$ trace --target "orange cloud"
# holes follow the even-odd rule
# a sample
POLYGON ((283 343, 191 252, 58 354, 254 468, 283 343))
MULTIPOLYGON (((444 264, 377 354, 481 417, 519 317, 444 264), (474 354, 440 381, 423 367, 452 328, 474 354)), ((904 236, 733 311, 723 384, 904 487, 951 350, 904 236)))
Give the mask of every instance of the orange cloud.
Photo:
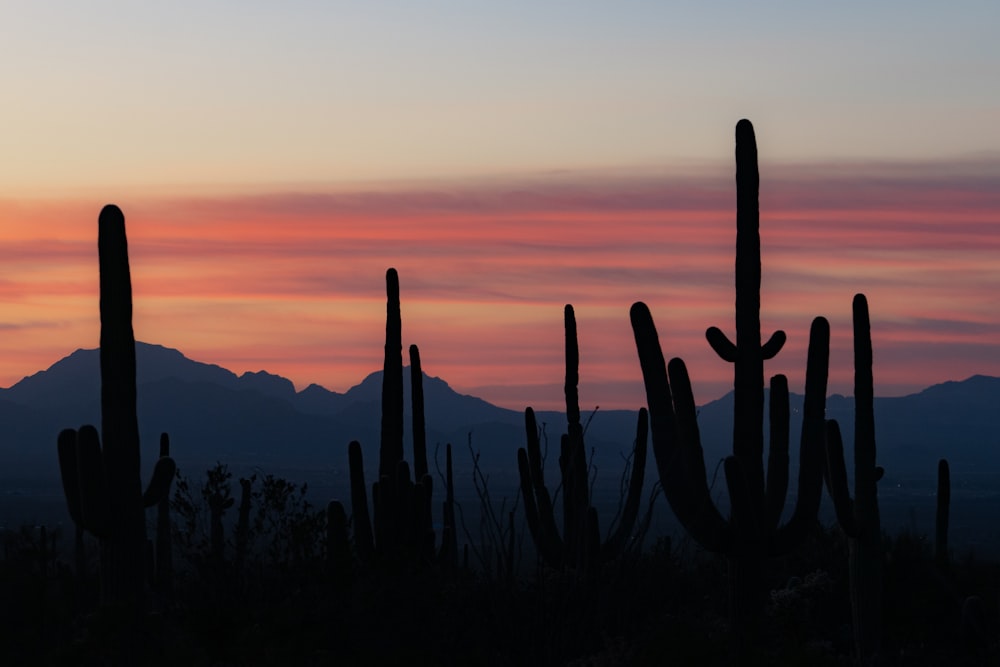
MULTIPOLYGON (((575 304, 580 326, 582 397, 598 406, 634 408, 642 402, 642 388, 627 316, 631 302, 642 299, 651 305, 667 354, 688 360, 699 401, 716 398, 731 387, 732 368, 714 357, 703 336, 709 324, 733 331, 734 199, 731 177, 706 176, 661 181, 649 176, 562 175, 512 183, 434 184, 353 192, 304 192, 206 197, 133 197, 121 202, 128 223, 138 338, 179 348, 190 356, 241 371, 265 369, 291 377, 300 389, 313 381, 343 391, 381 365, 385 268, 395 266, 401 275, 405 342, 420 344, 426 369, 465 391, 514 407, 558 407, 561 401, 563 304, 575 304)), ((831 390, 851 392, 850 301, 861 290, 871 300, 879 394, 898 393, 975 373, 1000 374, 1000 309, 995 297, 1000 285, 1000 161, 939 164, 762 166, 763 328, 787 330, 790 342, 767 371, 787 373, 794 389, 801 388, 808 327, 813 316, 826 314, 833 326, 831 390)), ((0 295, 7 354, 0 361, 0 384, 8 385, 79 347, 95 346, 98 340, 96 219, 101 203, 90 201, 0 201, 0 295)))

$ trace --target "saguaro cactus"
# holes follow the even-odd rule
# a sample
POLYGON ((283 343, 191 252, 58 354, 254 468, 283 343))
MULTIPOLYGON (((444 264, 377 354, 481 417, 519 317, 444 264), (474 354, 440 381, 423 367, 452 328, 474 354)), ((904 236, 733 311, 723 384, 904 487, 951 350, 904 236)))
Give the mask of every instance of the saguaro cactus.
POLYGON ((655 456, 666 498, 685 529, 706 549, 729 556, 733 620, 743 642, 748 641, 763 604, 762 562, 765 557, 787 553, 802 540, 815 524, 822 488, 822 451, 829 350, 829 325, 823 317, 815 318, 810 329, 797 497, 794 513, 787 523, 779 525, 788 485, 789 404, 787 381, 781 374, 771 378, 770 411, 771 433, 766 480, 763 463, 763 361, 776 355, 786 338, 780 330, 761 346, 759 311, 760 261, 757 154, 753 127, 744 119, 736 127, 737 199, 736 319, 737 342, 732 344, 718 328, 710 328, 705 335, 719 356, 735 365, 735 408, 733 454, 724 465, 731 503, 730 518, 723 517, 710 498, 693 396, 684 361, 676 358, 666 365, 648 306, 640 302, 632 305, 631 318, 646 389, 655 456))
MULTIPOLYGON (((435 539, 431 511, 433 480, 427 470, 421 366, 418 347, 410 346, 411 366, 414 379, 413 410, 415 479, 411 479, 409 464, 404 460, 403 443, 404 407, 401 322, 398 273, 390 267, 386 274, 387 300, 386 336, 382 394, 382 427, 380 449, 379 479, 371 486, 374 511, 374 532, 369 517, 360 443, 354 441, 349 444, 349 456, 354 534, 359 557, 365 561, 375 553, 384 559, 400 561, 412 557, 421 563, 433 560, 435 539)), ((444 529, 454 531, 453 522, 444 529)))
POLYGON ((563 502, 563 531, 560 537, 550 495, 545 485, 539 436, 533 409, 528 408, 524 416, 528 448, 520 448, 517 455, 521 489, 529 531, 543 560, 551 567, 587 568, 617 557, 629 542, 638 514, 644 477, 647 446, 647 410, 641 409, 639 413, 630 481, 619 523, 605 542, 601 543, 596 509, 591 505, 588 471, 579 403, 579 353, 575 315, 572 305, 566 305, 564 311, 566 370, 564 389, 567 415, 567 433, 562 436, 560 462, 563 502))
POLYGON ((167 495, 177 467, 169 456, 161 456, 157 462, 146 494, 141 490, 139 437, 136 408, 136 377, 135 344, 131 321, 132 311, 131 287, 124 218, 117 206, 109 205, 102 210, 99 219, 100 303, 101 337, 100 350, 102 429, 103 445, 94 426, 82 426, 79 431, 67 430, 60 433, 57 446, 65 496, 72 519, 100 539, 101 599, 105 604, 139 609, 143 599, 146 542, 144 508, 154 506, 167 495))
POLYGON ((883 580, 883 551, 877 491, 877 483, 885 472, 876 462, 873 379, 872 368, 873 358, 868 304, 864 294, 857 294, 853 301, 854 353, 855 379, 854 391, 855 409, 854 457, 855 469, 855 498, 849 496, 840 429, 835 420, 827 422, 826 444, 829 475, 827 482, 839 524, 849 539, 849 578, 857 656, 862 665, 876 664, 880 648, 883 580))

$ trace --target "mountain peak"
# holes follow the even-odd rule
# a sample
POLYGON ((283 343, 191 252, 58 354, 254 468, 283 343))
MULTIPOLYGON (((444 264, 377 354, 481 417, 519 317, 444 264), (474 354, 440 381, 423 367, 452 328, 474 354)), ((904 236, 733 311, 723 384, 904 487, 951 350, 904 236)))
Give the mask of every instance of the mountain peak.
POLYGON ((255 372, 244 372, 238 379, 241 385, 245 388, 258 391, 263 394, 292 401, 296 394, 293 383, 287 378, 262 370, 255 372))

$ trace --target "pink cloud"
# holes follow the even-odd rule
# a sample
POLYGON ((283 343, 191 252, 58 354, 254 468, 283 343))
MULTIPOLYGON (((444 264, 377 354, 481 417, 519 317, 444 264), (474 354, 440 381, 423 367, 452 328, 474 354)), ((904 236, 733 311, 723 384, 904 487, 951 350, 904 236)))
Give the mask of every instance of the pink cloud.
MULTIPOLYGON (((735 225, 732 177, 708 175, 660 181, 651 176, 590 174, 523 179, 516 183, 437 184, 352 192, 298 192, 206 198, 137 198, 123 203, 129 231, 138 336, 241 371, 265 369, 290 376, 300 388, 314 381, 342 391, 381 364, 385 268, 396 266, 402 281, 404 343, 420 343, 427 369, 461 389, 513 406, 559 407, 561 396, 544 393, 561 382, 562 305, 574 303, 580 322, 582 381, 595 405, 634 408, 642 396, 627 312, 633 300, 649 302, 669 355, 688 359, 699 400, 715 399, 731 386, 732 370, 708 349, 703 330, 713 324, 732 334, 735 225)), ((975 373, 1000 374, 1000 312, 995 297, 1000 287, 1000 160, 946 164, 762 166, 763 327, 788 331, 789 346, 767 369, 788 374, 794 390, 801 382, 809 320, 827 315, 834 326, 832 390, 850 393, 850 300, 860 290, 870 296, 881 393, 897 393, 975 373)), ((86 202, 0 202, 0 257, 8 271, 0 286, 9 356, 0 366, 1 382, 9 384, 74 349, 96 344, 96 216, 101 206, 86 202)))

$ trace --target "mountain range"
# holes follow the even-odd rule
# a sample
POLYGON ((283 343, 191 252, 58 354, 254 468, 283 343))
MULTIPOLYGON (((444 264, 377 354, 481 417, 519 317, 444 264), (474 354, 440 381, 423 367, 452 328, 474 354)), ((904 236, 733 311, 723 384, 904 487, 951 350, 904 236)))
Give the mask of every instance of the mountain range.
MULTIPOLYGON (((148 470, 156 456, 160 432, 170 433, 173 455, 183 473, 196 474, 220 460, 236 470, 305 471, 336 486, 346 481, 346 445, 351 439, 362 442, 369 478, 377 461, 380 422, 381 371, 372 373, 343 394, 313 384, 298 392, 288 379, 262 371, 239 376, 219 366, 191 360, 175 349, 137 342, 138 402, 143 464, 148 470)), ((959 382, 945 382, 908 396, 876 398, 875 409, 879 459, 890 485, 911 477, 932 478, 939 458, 948 457, 955 476, 1000 470, 1000 377, 974 376, 959 382)), ((100 422, 99 350, 79 350, 0 392, 0 478, 58 480, 55 443, 59 429, 100 422)), ((523 414, 453 391, 443 379, 424 375, 428 452, 433 456, 436 444, 454 443, 458 474, 466 474, 472 466, 470 448, 478 453, 481 471, 507 484, 516 479, 516 449, 524 443, 523 414)), ((600 474, 614 475, 614 488, 634 438, 636 414, 626 411, 600 411, 588 425, 587 440, 600 474)), ((699 407, 699 419, 709 471, 731 450, 732 393, 699 407)), ((827 417, 839 419, 850 455, 854 399, 834 394, 828 398, 827 417)), ((565 428, 565 416, 555 412, 538 412, 554 447, 565 428)), ((792 394, 792 459, 795 464, 802 397, 792 394)), ((403 382, 409 411, 409 369, 403 382)))

